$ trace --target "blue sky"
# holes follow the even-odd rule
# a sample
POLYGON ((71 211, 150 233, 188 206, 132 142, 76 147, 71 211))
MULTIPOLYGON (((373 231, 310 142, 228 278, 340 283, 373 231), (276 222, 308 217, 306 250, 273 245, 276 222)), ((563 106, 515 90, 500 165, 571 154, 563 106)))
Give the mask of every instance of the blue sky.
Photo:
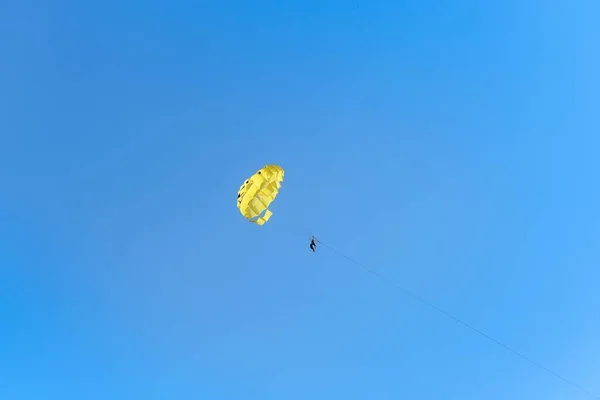
POLYGON ((308 251, 308 230, 330 245, 593 392, 600 395, 599 200, 600 5, 594 0, 571 1, 439 2, 427 1, 321 2, 93 2, 9 0, 0 4, 0 318, 0 398, 5 399, 398 399, 587 399, 591 398, 426 307, 325 248, 308 251), (246 222, 235 207, 236 192, 244 179, 266 163, 277 163, 287 171, 283 189, 273 206, 274 216, 263 228, 246 222))

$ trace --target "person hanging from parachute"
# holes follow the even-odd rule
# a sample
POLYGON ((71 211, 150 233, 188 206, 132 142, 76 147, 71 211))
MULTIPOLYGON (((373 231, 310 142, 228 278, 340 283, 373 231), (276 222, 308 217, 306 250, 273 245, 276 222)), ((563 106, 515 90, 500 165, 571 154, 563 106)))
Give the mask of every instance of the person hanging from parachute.
POLYGON ((311 242, 309 246, 314 253, 316 250, 316 242, 318 242, 318 239, 317 241, 313 235, 311 241, 311 242))

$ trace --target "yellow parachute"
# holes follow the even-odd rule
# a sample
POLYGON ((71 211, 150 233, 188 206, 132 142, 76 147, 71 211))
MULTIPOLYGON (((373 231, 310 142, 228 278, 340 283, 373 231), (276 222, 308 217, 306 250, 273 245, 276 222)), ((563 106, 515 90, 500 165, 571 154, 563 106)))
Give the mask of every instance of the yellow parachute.
POLYGON ((245 181, 241 186, 238 192, 237 202, 237 206, 243 216, 252 222, 261 225, 268 221, 273 214, 268 208, 277 195, 284 176, 284 172, 282 168, 276 165, 266 165, 245 181))

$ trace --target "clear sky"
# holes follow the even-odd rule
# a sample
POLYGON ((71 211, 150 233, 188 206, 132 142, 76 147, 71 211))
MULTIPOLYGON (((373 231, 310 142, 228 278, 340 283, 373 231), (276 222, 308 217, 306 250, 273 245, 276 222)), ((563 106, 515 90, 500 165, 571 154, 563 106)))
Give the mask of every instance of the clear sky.
POLYGON ((596 0, 422 1, 238 1, 106 2, 9 0, 0 3, 0 398, 8 400, 252 399, 346 399, 575 400, 591 398, 430 309, 324 247, 310 253, 307 232, 580 385, 600 395, 600 182, 600 3, 596 0), (236 193, 243 180, 268 162, 281 165, 287 173, 270 222, 262 228, 246 222, 235 207, 236 193))

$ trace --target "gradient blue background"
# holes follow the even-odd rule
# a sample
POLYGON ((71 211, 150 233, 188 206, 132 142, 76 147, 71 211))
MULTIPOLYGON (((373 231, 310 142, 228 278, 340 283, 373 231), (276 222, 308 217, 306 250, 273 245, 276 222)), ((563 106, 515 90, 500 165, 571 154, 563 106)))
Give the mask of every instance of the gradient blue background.
POLYGON ((421 1, 319 2, 242 1, 106 2, 11 0, 0 2, 0 398, 8 400, 71 399, 445 399, 476 400, 587 399, 591 398, 430 309, 325 248, 314 254, 308 250, 308 230, 334 247, 597 394, 600 390, 600 182, 600 23, 600 4, 595 0, 421 1), (235 207, 236 192, 245 178, 268 162, 283 165, 287 175, 270 224, 259 227, 246 222, 235 207))

